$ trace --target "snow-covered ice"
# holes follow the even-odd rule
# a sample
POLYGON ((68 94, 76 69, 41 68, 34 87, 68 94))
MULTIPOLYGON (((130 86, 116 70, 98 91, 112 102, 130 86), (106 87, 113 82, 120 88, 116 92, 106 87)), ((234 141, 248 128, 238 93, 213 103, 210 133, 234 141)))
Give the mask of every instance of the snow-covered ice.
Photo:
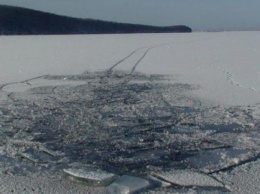
POLYGON ((224 32, 222 33, 203 33, 181 34, 151 34, 129 35, 98 35, 48 36, 25 36, 1 37, 0 42, 0 66, 1 70, 0 75, 0 84, 25 80, 31 78, 48 74, 78 74, 88 70, 102 70, 107 69, 130 54, 133 54, 121 64, 116 69, 128 70, 131 65, 135 63, 148 51, 136 69, 138 71, 148 73, 179 75, 178 80, 183 83, 198 84, 201 86, 201 90, 193 91, 192 94, 216 103, 224 103, 230 105, 245 105, 258 103, 260 98, 260 67, 259 63, 260 59, 260 32, 224 32))
POLYGON ((87 183, 98 186, 104 186, 110 183, 116 179, 116 175, 112 174, 113 173, 108 173, 101 170, 88 167, 84 167, 86 168, 74 168, 64 169, 63 171, 69 175, 86 182, 87 183))
MULTIPOLYGON (((211 191, 216 193, 244 191, 252 183, 248 191, 258 192, 257 183, 258 170, 250 170, 258 168, 260 149, 259 131, 260 123, 260 62, 260 32, 225 32, 218 33, 166 34, 104 35, 42 36, 19 36, 1 37, 0 44, 0 176, 7 174, 15 177, 7 179, 21 180, 17 176, 33 176, 40 172, 62 177, 67 180, 64 173, 96 182, 107 180, 112 181, 116 175, 124 175, 111 185, 118 183, 123 177, 123 182, 111 189, 122 189, 126 192, 130 192, 148 187, 148 180, 140 178, 158 175, 156 179, 170 179, 171 188, 150 188, 151 192, 181 192, 207 193, 211 191), (89 166, 97 171, 81 170, 83 166, 89 166), (173 173, 166 177, 161 174, 168 171, 173 173), (91 180, 96 174, 99 179, 91 180), (245 177, 251 175, 251 182, 245 177)), ((11 187, 0 186, 0 193, 11 187)))
POLYGON ((223 184, 215 179, 205 174, 202 174, 202 173, 190 170, 169 170, 165 172, 161 172, 155 175, 163 179, 177 185, 184 186, 191 186, 210 187, 223 187, 223 184))
POLYGON ((229 188, 235 193, 251 194, 252 193, 259 193, 260 187, 259 183, 260 181, 260 162, 259 160, 254 162, 243 165, 240 166, 236 168, 230 173, 219 173, 214 176, 226 183, 229 188))
POLYGON ((188 162, 190 163, 192 167, 197 168, 206 173, 223 170, 224 169, 235 166, 240 163, 247 160, 249 158, 253 158, 259 154, 259 152, 255 152, 248 150, 243 150, 235 149, 229 148, 231 149, 224 149, 212 150, 206 151, 200 154, 193 157, 188 158, 188 162))

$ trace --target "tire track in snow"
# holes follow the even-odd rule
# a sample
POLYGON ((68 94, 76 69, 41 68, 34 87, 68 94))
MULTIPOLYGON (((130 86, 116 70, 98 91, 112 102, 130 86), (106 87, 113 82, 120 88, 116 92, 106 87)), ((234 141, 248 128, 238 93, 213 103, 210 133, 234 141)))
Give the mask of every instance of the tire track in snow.
MULTIPOLYGON (((170 45, 174 45, 183 43, 187 43, 198 42, 207 40, 208 39, 203 39, 201 40, 185 41, 169 43, 164 43, 150 46, 146 46, 138 48, 122 59, 120 60, 109 68, 106 72, 109 74, 119 65, 128 59, 136 53, 141 50, 147 48, 147 49, 140 59, 134 65, 131 71, 131 73, 134 73, 137 67, 140 63, 143 60, 150 50, 160 47, 170 45)), ((31 85, 30 82, 31 81, 40 78, 45 78, 43 77, 50 75, 48 74, 46 75, 39 76, 22 81, 14 82, 12 82, 0 85, 0 91, 4 91, 4 87, 14 84, 22 83, 26 83, 27 85, 31 85)))
POLYGON ((147 47, 143 47, 139 48, 135 50, 125 57, 112 66, 106 71, 109 73, 111 73, 115 67, 116 67, 120 64, 125 61, 137 52, 142 49, 146 48, 147 47))
POLYGON ((137 49, 132 52, 127 56, 115 64, 106 71, 109 73, 111 73, 115 67, 116 68, 119 65, 124 62, 139 51, 143 49, 148 48, 144 53, 134 65, 131 70, 131 73, 132 75, 135 71, 137 67, 146 56, 150 50, 151 50, 158 47, 169 45, 172 45, 168 43, 165 44, 162 44, 149 47, 148 46, 146 47, 142 47, 137 49))
POLYGON ((30 81, 37 79, 46 77, 47 76, 48 76, 48 74, 46 75, 39 76, 32 78, 22 81, 8 83, 0 85, 0 90, 3 91, 4 91, 4 87, 16 84, 24 84, 24 83, 28 85, 31 85, 30 81))
POLYGON ((32 78, 19 82, 17 83, 26 83, 28 85, 32 85, 30 82, 30 81, 38 79, 43 78, 49 75, 50 74, 45 74, 47 75, 44 75, 32 78))
POLYGON ((207 40, 208 39, 204 39, 200 40, 186 41, 185 41, 170 43, 165 43, 159 44, 148 46, 141 47, 133 51, 128 55, 122 59, 120 60, 115 64, 110 67, 107 71, 107 73, 111 73, 114 69, 115 68, 138 52, 139 51, 146 48, 147 49, 141 57, 134 65, 131 71, 131 73, 134 73, 137 67, 140 63, 146 56, 150 50, 160 47, 174 45, 178 44, 187 43, 198 42, 207 40))
POLYGON ((19 83, 20 82, 10 82, 12 83, 8 83, 0 85, 0 90, 3 91, 4 91, 4 87, 6 87, 6 86, 19 83))
POLYGON ((145 57, 150 50, 154 48, 155 48, 157 47, 152 47, 148 49, 147 49, 141 58, 136 62, 131 71, 131 73, 134 73, 137 67, 140 63, 145 57))

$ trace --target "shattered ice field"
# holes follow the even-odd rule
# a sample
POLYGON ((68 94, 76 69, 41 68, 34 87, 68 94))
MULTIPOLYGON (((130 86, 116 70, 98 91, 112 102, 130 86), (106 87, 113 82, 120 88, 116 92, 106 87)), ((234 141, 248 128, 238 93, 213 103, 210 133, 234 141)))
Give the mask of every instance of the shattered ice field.
POLYGON ((218 33, 123 35, 51 36, 38 36, 0 37, 0 58, 0 192, 9 193, 64 193, 63 187, 70 186, 66 193, 104 193, 108 192, 117 193, 259 193, 260 169, 260 64, 260 32, 226 32, 218 33), (71 180, 69 175, 76 170, 89 168, 115 175, 111 181, 98 186, 71 180), (48 185, 48 181, 43 177, 51 177, 54 183, 48 185), (13 186, 8 180, 20 183, 13 186))

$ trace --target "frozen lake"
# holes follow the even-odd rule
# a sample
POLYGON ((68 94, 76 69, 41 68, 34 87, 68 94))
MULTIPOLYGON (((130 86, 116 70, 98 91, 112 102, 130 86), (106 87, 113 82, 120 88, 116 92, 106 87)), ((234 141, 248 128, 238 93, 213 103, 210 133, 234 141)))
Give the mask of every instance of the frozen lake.
POLYGON ((44 36, 1 36, 0 41, 1 53, 0 72, 0 192, 5 193, 14 190, 20 194, 26 188, 28 192, 37 193, 41 191, 63 193, 69 189, 71 193, 85 193, 86 189, 91 193, 102 193, 106 190, 113 192, 119 191, 132 192, 137 191, 179 193, 230 193, 259 193, 260 121, 260 32, 223 32, 216 33, 166 34, 44 36), (79 179, 86 184, 99 187, 79 187, 73 182, 79 179))
POLYGON ((136 71, 151 74, 164 74, 177 75, 179 81, 183 83, 196 84, 201 85, 201 90, 197 90, 193 94, 211 102, 232 105, 245 105, 259 103, 260 95, 260 57, 259 53, 260 49, 260 32, 223 32, 221 33, 203 33, 181 34, 148 34, 126 35, 82 35, 60 36, 13 36, 0 38, 0 66, 1 70, 0 75, 0 84, 26 80, 31 78, 48 74, 55 75, 79 74, 87 70, 94 71, 108 69, 121 60, 128 56, 125 60, 116 67, 116 69, 131 71, 133 65, 139 61, 136 71))

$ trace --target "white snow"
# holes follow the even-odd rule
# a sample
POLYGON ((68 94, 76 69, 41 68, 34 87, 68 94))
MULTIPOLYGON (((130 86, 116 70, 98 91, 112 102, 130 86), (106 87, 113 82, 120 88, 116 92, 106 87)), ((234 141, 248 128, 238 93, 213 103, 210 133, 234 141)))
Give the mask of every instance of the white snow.
POLYGON ((192 186, 211 187, 223 187, 223 184, 211 177, 205 174, 200 173, 195 171, 189 170, 169 170, 169 171, 156 174, 156 176, 157 176, 174 184, 180 185, 183 186, 192 186))
POLYGON ((239 193, 248 194, 255 193, 259 193, 260 189, 260 184, 259 186, 260 180, 260 162, 258 159, 257 161, 242 165, 236 168, 230 173, 220 173, 215 175, 216 177, 217 178, 225 182, 230 188, 234 193, 239 193))
POLYGON ((249 158, 254 158, 256 154, 260 154, 258 152, 254 152, 250 150, 244 150, 229 148, 230 149, 225 149, 209 150, 205 151, 199 155, 197 155, 193 157, 188 158, 187 161, 192 167, 197 168, 206 173, 212 172, 227 168, 233 166, 237 165, 240 162, 245 161, 249 158))
POLYGON ((260 98, 260 57, 259 53, 260 49, 260 32, 224 32, 220 33, 202 33, 180 34, 151 34, 121 35, 81 35, 59 36, 2 36, 0 40, 0 70, 0 84, 20 81, 39 76, 49 74, 78 74, 88 70, 92 71, 107 69, 136 50, 137 51, 117 66, 115 69, 119 69, 131 71, 133 67, 132 64, 139 62, 136 71, 148 73, 179 75, 177 81, 184 83, 197 84, 201 85, 202 89, 193 91, 192 94, 211 102, 230 105, 245 105, 258 103, 260 98), (150 50, 145 54, 148 49, 150 50))
POLYGON ((10 194, 13 193, 26 194, 30 193, 31 194, 48 193, 59 194, 57 193, 69 194, 73 193, 82 194, 87 194, 85 193, 94 194, 98 194, 105 193, 105 192, 104 188, 100 187, 89 187, 83 186, 79 184, 75 184, 72 182, 67 180, 62 177, 55 177, 55 178, 47 174, 38 174, 34 176, 16 176, 8 175, 4 174, 6 175, 1 175, 0 182, 0 193, 10 194))

